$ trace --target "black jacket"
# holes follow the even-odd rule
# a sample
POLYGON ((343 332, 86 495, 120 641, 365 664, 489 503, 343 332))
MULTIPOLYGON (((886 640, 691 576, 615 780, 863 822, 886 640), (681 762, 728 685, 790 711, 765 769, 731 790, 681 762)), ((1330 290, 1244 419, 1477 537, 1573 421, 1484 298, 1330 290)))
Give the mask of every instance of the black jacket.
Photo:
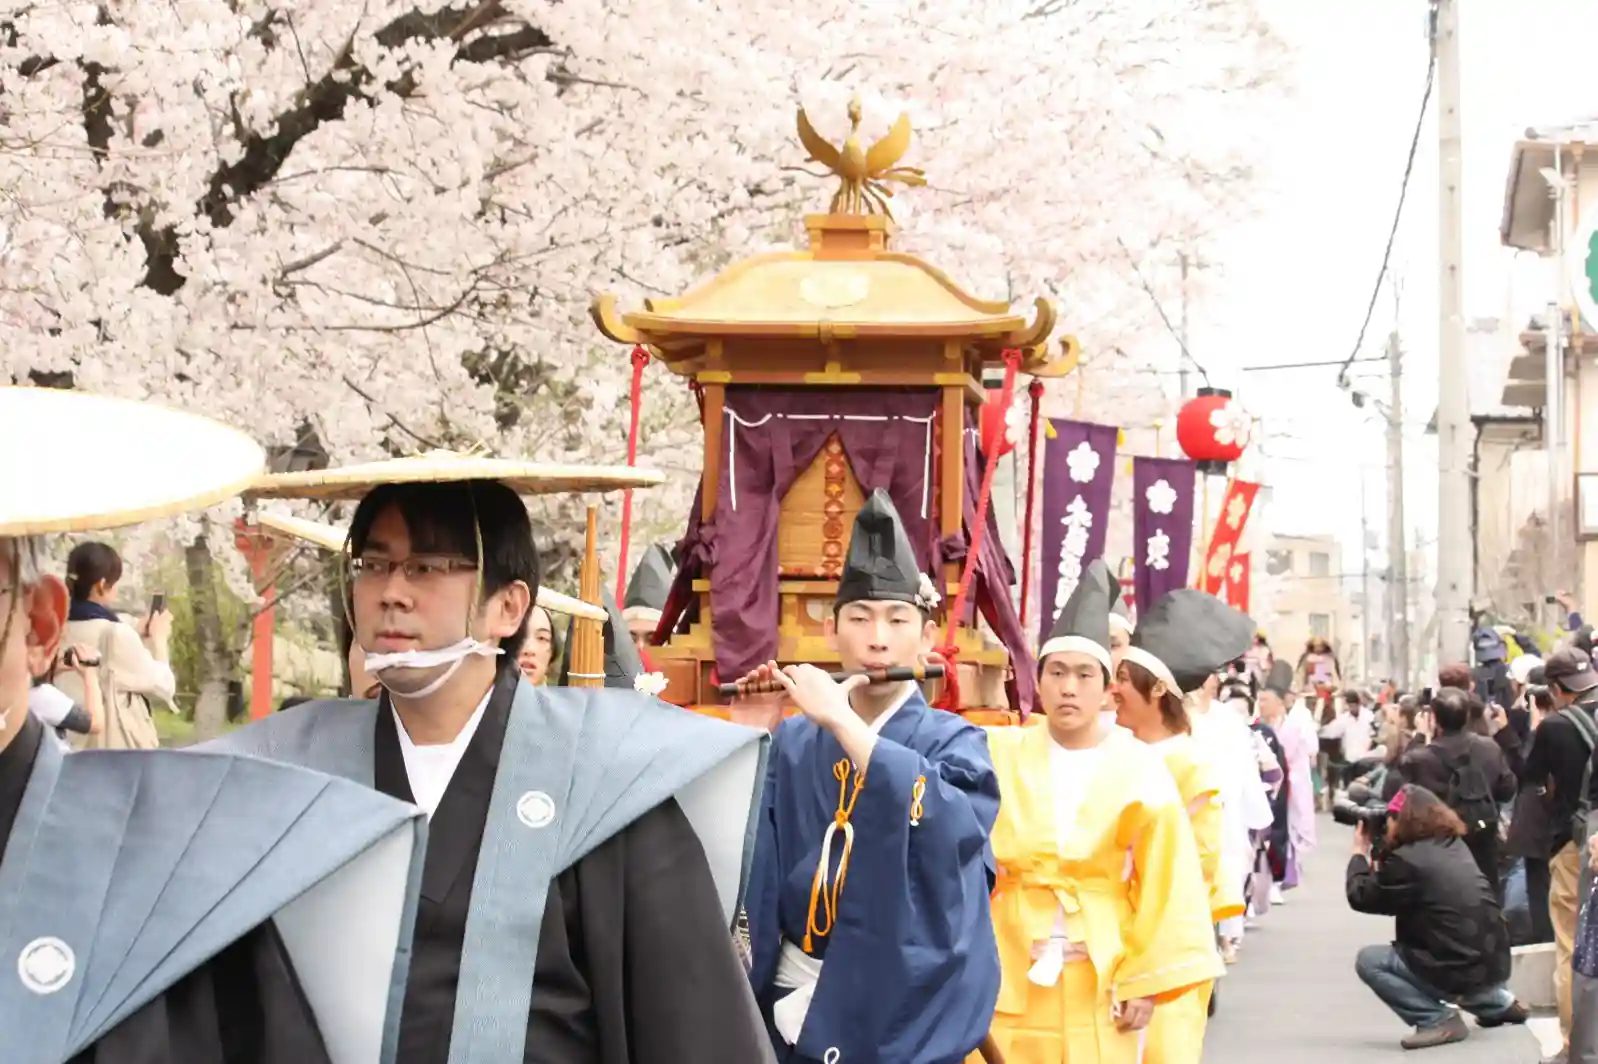
POLYGON ((1518 749, 1512 729, 1506 728, 1497 733, 1505 739, 1497 741, 1466 731, 1438 736, 1428 744, 1413 748, 1404 755, 1400 763, 1400 772, 1405 782, 1424 787, 1446 801, 1448 797, 1453 773, 1444 762, 1445 757, 1458 765, 1467 761, 1480 769, 1491 787, 1493 799, 1501 804, 1511 801, 1515 796, 1517 780, 1503 749, 1503 743, 1510 742, 1518 749))
MULTIPOLYGON (((1592 756, 1576 726, 1559 713, 1553 712, 1544 716, 1536 731, 1522 771, 1524 786, 1542 788, 1550 829, 1550 858, 1572 841, 1571 822, 1578 807, 1582 780, 1592 756)), ((1583 696, 1581 703, 1591 711, 1598 711, 1598 691, 1591 696, 1583 696)), ((1598 789, 1598 774, 1595 774, 1592 786, 1598 789)))
POLYGON ((1497 898, 1462 839, 1427 839, 1395 848, 1373 869, 1366 857, 1354 855, 1347 869, 1346 890, 1349 906, 1359 912, 1396 917, 1394 947, 1415 975, 1443 994, 1463 995, 1508 981, 1511 970, 1510 939, 1497 898))

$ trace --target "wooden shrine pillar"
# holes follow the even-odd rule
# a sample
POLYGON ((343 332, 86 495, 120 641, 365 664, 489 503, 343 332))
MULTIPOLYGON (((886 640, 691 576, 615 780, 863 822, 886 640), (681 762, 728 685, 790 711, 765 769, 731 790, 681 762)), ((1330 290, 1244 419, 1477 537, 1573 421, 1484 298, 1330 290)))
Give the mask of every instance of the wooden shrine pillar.
POLYGON ((273 712, 273 645, 275 634, 276 591, 275 576, 277 542, 270 532, 240 520, 235 520, 235 544, 249 563, 254 587, 264 601, 263 607, 256 613, 252 622, 251 653, 252 678, 249 701, 249 715, 252 720, 264 718, 273 712))

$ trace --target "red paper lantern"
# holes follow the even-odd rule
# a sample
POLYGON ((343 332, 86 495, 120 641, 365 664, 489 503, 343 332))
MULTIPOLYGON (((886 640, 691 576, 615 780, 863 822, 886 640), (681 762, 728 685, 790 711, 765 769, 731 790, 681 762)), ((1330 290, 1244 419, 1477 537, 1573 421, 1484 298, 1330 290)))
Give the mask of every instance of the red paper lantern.
POLYGON ((1183 407, 1177 418, 1177 440, 1184 453, 1197 462, 1199 472, 1206 475, 1223 475, 1229 464, 1240 457, 1250 442, 1253 420, 1228 390, 1205 387, 1199 389, 1196 397, 1183 407))
POLYGON ((1025 408, 1018 400, 1019 396, 1013 396, 1008 410, 1001 409, 1002 389, 989 389, 980 414, 980 441, 982 452, 985 456, 997 458, 1009 454, 1024 438, 1026 433, 1025 408))

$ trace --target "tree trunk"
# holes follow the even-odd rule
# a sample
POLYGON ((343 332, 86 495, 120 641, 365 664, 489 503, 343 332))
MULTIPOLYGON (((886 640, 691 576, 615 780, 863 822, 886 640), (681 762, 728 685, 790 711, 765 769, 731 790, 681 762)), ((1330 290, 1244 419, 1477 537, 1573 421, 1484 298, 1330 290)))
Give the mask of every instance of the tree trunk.
POLYGON ((198 664, 199 690, 194 712, 195 742, 204 742, 221 736, 226 721, 229 682, 235 670, 223 633, 216 582, 215 565, 206 536, 203 532, 185 549, 185 563, 189 584, 198 664))

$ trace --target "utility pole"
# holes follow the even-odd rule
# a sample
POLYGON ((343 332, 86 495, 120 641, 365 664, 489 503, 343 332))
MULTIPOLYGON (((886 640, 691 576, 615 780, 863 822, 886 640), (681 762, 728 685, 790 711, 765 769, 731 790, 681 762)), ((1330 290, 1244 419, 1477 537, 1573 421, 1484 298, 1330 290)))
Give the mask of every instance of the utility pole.
POLYGON ((1397 327, 1389 335, 1387 345, 1390 381, 1389 407, 1385 412, 1387 434, 1388 522, 1388 585, 1389 645, 1391 649, 1392 678, 1402 691, 1410 685, 1410 666, 1407 553, 1408 549, 1404 501, 1403 426, 1404 413, 1401 369, 1402 351, 1397 327))
POLYGON ((1370 554, 1371 540, 1369 528, 1368 493, 1362 472, 1360 481, 1361 499, 1361 586, 1362 620, 1360 627, 1362 641, 1360 658, 1361 666, 1361 681, 1368 686, 1372 683, 1370 651, 1373 613, 1370 582, 1370 554))
POLYGON ((1437 608, 1439 662, 1468 661, 1472 577, 1469 414, 1463 313, 1462 188, 1463 173, 1459 28, 1459 0, 1433 0, 1433 46, 1437 69, 1440 188, 1439 303, 1439 385, 1437 414, 1439 473, 1437 608))

